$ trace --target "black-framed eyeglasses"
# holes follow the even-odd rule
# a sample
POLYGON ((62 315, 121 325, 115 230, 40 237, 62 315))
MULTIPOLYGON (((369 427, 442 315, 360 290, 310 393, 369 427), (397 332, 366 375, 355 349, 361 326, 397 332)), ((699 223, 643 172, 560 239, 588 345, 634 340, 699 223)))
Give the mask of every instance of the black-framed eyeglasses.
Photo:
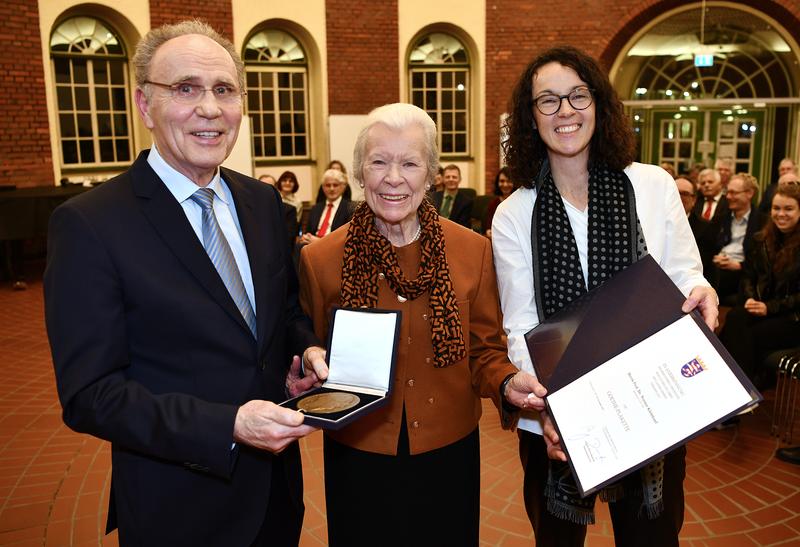
POLYGON ((227 84, 218 84, 208 88, 199 85, 186 82, 182 82, 174 84, 168 84, 146 80, 145 79, 144 83, 169 90, 171 97, 177 102, 185 104, 194 104, 198 103, 206 92, 210 91, 217 101, 221 103, 231 104, 240 101, 242 97, 246 92, 227 84))
POLYGON ((584 110, 592 104, 593 100, 592 90, 587 87, 579 87, 564 95, 548 94, 541 95, 534 99, 534 104, 541 114, 546 115, 554 115, 560 110, 563 100, 567 99, 571 107, 576 110, 584 110))

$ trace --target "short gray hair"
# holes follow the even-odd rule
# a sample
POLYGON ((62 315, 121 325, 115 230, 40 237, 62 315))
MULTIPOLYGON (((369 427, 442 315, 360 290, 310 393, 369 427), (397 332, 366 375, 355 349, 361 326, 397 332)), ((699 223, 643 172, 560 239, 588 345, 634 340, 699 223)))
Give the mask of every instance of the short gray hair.
POLYGON ((353 175, 359 183, 363 182, 363 165, 369 134, 373 126, 381 124, 395 131, 400 131, 415 124, 423 130, 424 138, 423 142, 427 165, 427 173, 426 182, 432 184, 439 167, 436 125, 428 114, 418 107, 407 103, 392 103, 375 108, 368 114, 366 122, 358 134, 354 150, 353 175))
POLYGON ((134 67, 136 83, 141 89, 149 78, 153 58, 158 48, 168 41, 181 36, 195 34, 204 36, 212 40, 224 48, 230 55, 236 69, 239 88, 243 91, 245 83, 244 76, 244 65, 242 60, 231 41, 220 34, 204 21, 196 19, 182 21, 174 24, 167 24, 150 30, 138 43, 132 61, 134 67))
POLYGON ((716 182, 721 182, 721 177, 719 172, 715 169, 709 168, 705 168, 698 173, 698 180, 706 175, 711 174, 716 182))
POLYGON ((347 180, 346 177, 342 171, 338 169, 327 169, 322 176, 322 180, 323 184, 326 179, 332 179, 342 184, 347 184, 347 180))

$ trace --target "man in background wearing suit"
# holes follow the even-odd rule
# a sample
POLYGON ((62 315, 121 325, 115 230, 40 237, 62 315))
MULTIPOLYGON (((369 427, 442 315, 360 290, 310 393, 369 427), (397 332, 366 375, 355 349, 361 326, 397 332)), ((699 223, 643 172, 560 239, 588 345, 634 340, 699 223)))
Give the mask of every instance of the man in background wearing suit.
POLYGON ((705 275, 716 290, 722 305, 736 306, 740 280, 746 257, 750 250, 755 233, 762 228, 764 216, 751 205, 757 188, 756 178, 748 174, 740 173, 732 176, 729 181, 726 196, 729 213, 720 220, 716 241, 716 253, 712 256, 713 270, 705 275))
POLYGON ((112 469, 108 530, 118 527, 120 545, 176 546, 215 545, 298 545, 303 516, 302 479, 297 440, 315 430, 303 423, 303 415, 274 404, 310 387, 317 376, 300 377, 300 354, 307 370, 324 366, 323 352, 298 304, 295 277, 287 247, 280 195, 273 187, 220 166, 235 145, 242 114, 243 65, 233 45, 201 21, 189 21, 152 30, 140 41, 133 59, 136 77, 135 104, 153 139, 153 148, 142 152, 126 173, 60 206, 51 218, 45 288, 46 321, 64 420, 71 428, 112 442, 112 469))
POLYGON ((354 202, 344 196, 345 191, 348 187, 346 178, 342 171, 335 169, 327 169, 323 175, 323 182, 321 186, 325 199, 315 204, 310 211, 304 232, 300 239, 300 244, 309 244, 325 236, 350 221, 355 208, 354 202))
POLYGON ((444 191, 435 192, 433 196, 433 201, 441 216, 449 219, 471 230, 471 215, 473 204, 473 200, 464 193, 459 191, 459 187, 461 180, 461 175, 459 167, 453 163, 444 167, 443 179, 444 187, 444 191))
POLYGON ((704 275, 709 276, 713 268, 712 256, 717 253, 717 237, 722 219, 728 216, 729 212, 727 201, 723 192, 722 180, 717 170, 705 168, 698 175, 698 187, 701 194, 694 207, 694 214, 700 219, 695 236, 702 262, 704 275))

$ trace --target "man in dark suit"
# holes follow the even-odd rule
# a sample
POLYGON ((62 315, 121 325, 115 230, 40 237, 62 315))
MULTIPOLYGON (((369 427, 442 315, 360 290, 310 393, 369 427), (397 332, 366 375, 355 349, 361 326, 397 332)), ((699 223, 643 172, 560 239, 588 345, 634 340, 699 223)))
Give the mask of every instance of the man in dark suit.
POLYGON ((112 469, 108 530, 118 527, 120 545, 176 546, 217 545, 298 545, 303 516, 302 479, 297 439, 315 430, 303 423, 303 415, 274 404, 311 386, 317 376, 300 377, 300 354, 307 369, 324 370, 323 353, 297 300, 297 283, 287 248, 280 196, 273 187, 220 166, 234 146, 242 114, 243 65, 233 45, 204 23, 189 21, 152 30, 140 42, 133 60, 136 71, 135 101, 143 122, 152 132, 153 149, 142 152, 127 172, 59 207, 51 218, 45 286, 46 321, 64 420, 71 428, 112 442, 112 469))
POLYGON ((441 216, 447 218, 467 228, 471 229, 471 216, 473 201, 466 193, 459 190, 461 179, 460 168, 454 164, 445 166, 443 176, 444 190, 435 192, 433 196, 433 201, 441 216))
POLYGON ((700 221, 695 232, 695 236, 703 265, 704 274, 708 278, 713 268, 712 258, 717 251, 717 237, 720 227, 721 219, 725 218, 729 213, 727 201, 723 192, 722 181, 720 175, 716 170, 707 168, 702 170, 698 175, 698 186, 701 195, 695 205, 693 212, 700 221))
POLYGON ((325 199, 315 204, 309 212, 309 216, 300 241, 301 244, 308 244, 327 235, 345 224, 350 220, 355 209, 355 203, 344 196, 347 185, 347 180, 343 173, 336 169, 327 169, 323 175, 323 182, 321 186, 325 199))
POLYGON ((720 220, 716 240, 715 253, 712 258, 713 268, 707 277, 717 291, 721 305, 736 305, 740 279, 746 257, 750 250, 755 233, 762 228, 764 216, 751 205, 757 187, 755 178, 748 174, 734 174, 729 181, 726 196, 729 213, 720 220))

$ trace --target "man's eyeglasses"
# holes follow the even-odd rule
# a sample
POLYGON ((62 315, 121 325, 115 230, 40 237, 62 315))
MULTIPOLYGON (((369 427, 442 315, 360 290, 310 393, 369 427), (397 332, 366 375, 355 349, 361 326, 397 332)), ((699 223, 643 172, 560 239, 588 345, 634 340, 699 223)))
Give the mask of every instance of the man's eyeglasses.
POLYGON ((567 99, 571 107, 576 110, 584 110, 590 106, 593 101, 592 90, 586 87, 579 87, 565 95, 547 94, 541 95, 534 99, 534 104, 541 114, 546 115, 554 115, 560 110, 563 99, 567 99))
POLYGON ((171 97, 177 102, 185 104, 195 104, 200 101, 206 91, 210 91, 217 101, 221 103, 231 104, 240 101, 245 92, 226 84, 218 84, 210 88, 206 88, 200 85, 184 82, 173 84, 168 84, 145 80, 145 84, 157 86, 169 90, 171 97))

